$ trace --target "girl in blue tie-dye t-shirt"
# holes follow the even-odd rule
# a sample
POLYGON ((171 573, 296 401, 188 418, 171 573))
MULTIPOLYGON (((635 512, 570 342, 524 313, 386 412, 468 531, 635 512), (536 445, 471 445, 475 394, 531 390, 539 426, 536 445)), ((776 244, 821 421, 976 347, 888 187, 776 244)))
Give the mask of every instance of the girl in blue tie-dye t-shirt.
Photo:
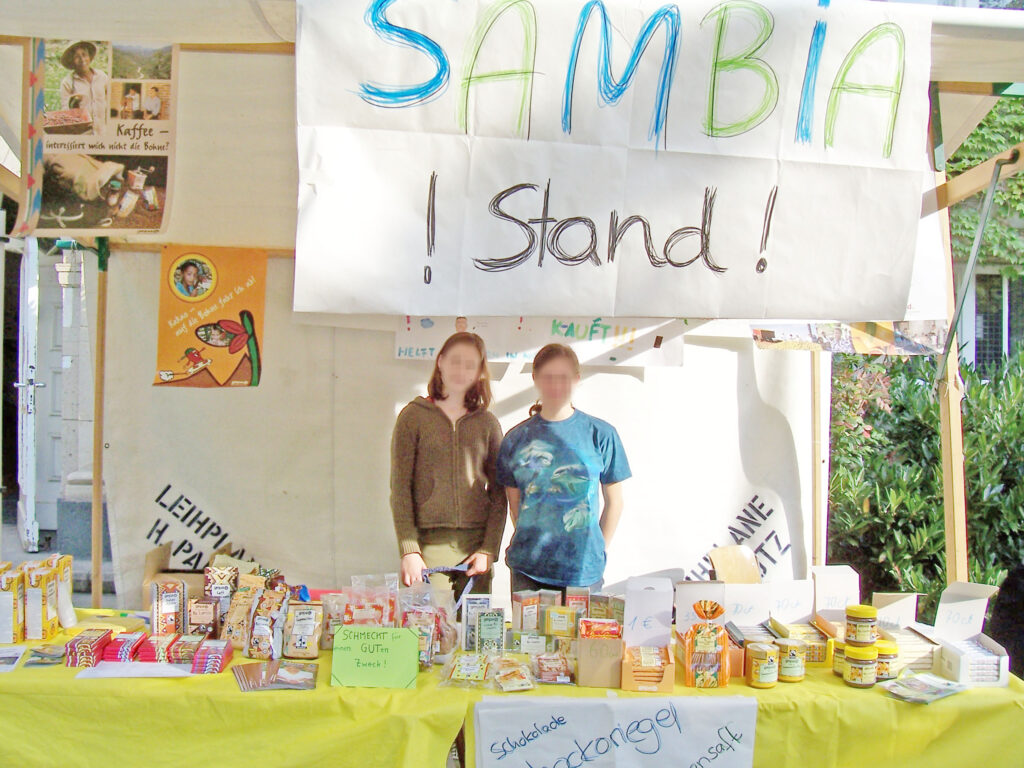
POLYGON ((511 572, 511 591, 572 586, 600 587, 606 561, 606 549, 620 518, 623 506, 621 483, 632 475, 617 431, 608 423, 573 408, 571 395, 580 378, 579 361, 571 348, 553 343, 540 350, 534 359, 533 378, 540 395, 539 403, 531 408, 531 417, 514 428, 504 438, 498 456, 497 481, 505 486, 515 531, 505 558, 511 572))

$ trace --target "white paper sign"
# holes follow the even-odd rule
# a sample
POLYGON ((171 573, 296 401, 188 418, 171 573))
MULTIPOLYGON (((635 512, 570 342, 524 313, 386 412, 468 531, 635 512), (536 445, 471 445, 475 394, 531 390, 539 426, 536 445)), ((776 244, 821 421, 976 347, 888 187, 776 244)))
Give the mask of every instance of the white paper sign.
POLYGON ((475 707, 476 764, 481 768, 567 768, 574 766, 649 768, 669 768, 673 766, 713 765, 717 768, 750 768, 753 760, 757 707, 755 698, 738 696, 718 698, 662 698, 598 699, 534 698, 515 700, 486 698, 475 707))
POLYGON ((611 318, 570 316, 548 317, 419 317, 407 315, 398 319, 395 338, 395 356, 399 359, 433 361, 447 337, 457 331, 470 331, 482 336, 486 343, 488 360, 494 362, 531 361, 538 350, 546 344, 557 343, 571 346, 584 365, 677 366, 683 363, 684 332, 687 328, 686 320, 657 318, 611 318))
POLYGON ((632 577, 627 580, 625 596, 623 639, 627 647, 646 646, 664 647, 670 644, 672 629, 672 612, 674 596, 673 585, 670 579, 659 577, 632 577))
POLYGON ((440 315, 556 315, 887 320, 905 316, 920 212, 928 117, 929 19, 894 3, 767 0, 762 3, 707 0, 663 5, 655 0, 370 0, 363 2, 299 0, 296 51, 299 193, 294 308, 299 312, 440 315))

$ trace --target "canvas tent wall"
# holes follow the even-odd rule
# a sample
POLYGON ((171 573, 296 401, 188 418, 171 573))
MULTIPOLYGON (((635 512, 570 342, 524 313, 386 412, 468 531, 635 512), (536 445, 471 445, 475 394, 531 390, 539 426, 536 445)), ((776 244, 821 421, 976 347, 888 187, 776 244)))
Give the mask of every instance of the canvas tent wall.
MULTIPOLYGON (((293 2, 162 3, 56 2, 41 4, 21 0, 6 4, 0 34, 180 42, 177 193, 167 234, 136 237, 139 248, 118 247, 112 259, 107 389, 108 485, 118 590, 125 605, 135 605, 144 552, 152 545, 154 523, 170 522, 164 539, 191 535, 155 501, 167 485, 188 496, 253 555, 283 568, 289 577, 318 586, 337 586, 353 573, 391 569, 396 561, 387 502, 388 438, 397 408, 422 390, 429 366, 394 360, 389 318, 319 317, 336 326, 299 324, 290 311, 297 178, 294 132, 293 2), (156 242, 262 247, 277 252, 268 274, 265 376, 260 388, 243 392, 162 391, 151 387, 159 258, 150 245, 156 242)), ((714 323, 690 332, 683 368, 601 370, 587 374, 578 404, 620 426, 637 476, 627 488, 627 514, 610 556, 608 580, 664 567, 695 567, 710 544, 731 543, 721 522, 756 494, 784 519, 792 575, 803 576, 812 550, 811 366, 803 353, 755 351, 745 325, 714 323)), ((1024 19, 1009 12, 968 12, 922 7, 933 16, 933 79, 980 82, 1024 80, 1024 19)), ((16 146, 20 139, 20 72, 10 46, 0 46, 0 137, 16 146)), ((506 429, 522 418, 531 399, 529 375, 515 368, 497 369, 496 410, 506 429)), ((986 96, 942 96, 961 139, 982 115, 986 96)))

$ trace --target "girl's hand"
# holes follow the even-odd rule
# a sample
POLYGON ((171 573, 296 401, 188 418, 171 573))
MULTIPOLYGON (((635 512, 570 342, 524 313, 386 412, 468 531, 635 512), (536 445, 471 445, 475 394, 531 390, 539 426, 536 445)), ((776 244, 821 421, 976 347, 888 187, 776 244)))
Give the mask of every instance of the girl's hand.
POLYGON ((492 560, 491 556, 480 552, 476 552, 464 561, 470 566, 466 573, 469 577, 487 573, 491 569, 492 560))
POLYGON ((420 553, 409 553, 402 557, 401 562, 401 575, 402 583, 407 587, 411 586, 413 583, 422 581, 422 571, 427 567, 420 553))

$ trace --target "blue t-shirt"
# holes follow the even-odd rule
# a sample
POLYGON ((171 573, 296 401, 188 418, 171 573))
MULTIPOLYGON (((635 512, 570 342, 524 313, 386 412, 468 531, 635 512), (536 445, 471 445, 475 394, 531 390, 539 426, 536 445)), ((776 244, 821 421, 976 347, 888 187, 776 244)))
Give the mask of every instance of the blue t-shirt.
POLYGON ((600 485, 620 482, 630 477, 631 473, 622 443, 615 429, 608 423, 577 410, 564 421, 549 421, 536 414, 512 429, 505 437, 500 447, 497 465, 497 482, 506 487, 517 487, 520 492, 520 503, 515 531, 506 555, 507 566, 538 581, 560 586, 582 586, 598 582, 603 576, 606 559, 604 540, 600 528, 600 485))

